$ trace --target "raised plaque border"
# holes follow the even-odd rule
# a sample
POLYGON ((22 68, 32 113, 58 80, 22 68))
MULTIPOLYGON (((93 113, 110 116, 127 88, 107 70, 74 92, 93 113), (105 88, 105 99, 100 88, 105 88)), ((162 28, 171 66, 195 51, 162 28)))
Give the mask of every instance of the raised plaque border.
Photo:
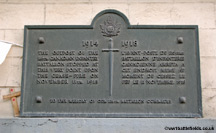
POLYGON ((130 25, 128 18, 122 13, 116 10, 111 9, 102 11, 96 15, 92 21, 91 25, 25 25, 24 30, 24 43, 23 56, 22 71, 21 92, 20 112, 20 116, 23 117, 88 117, 92 118, 97 117, 102 117, 113 118, 111 117, 120 118, 136 118, 143 117, 150 118, 155 117, 155 118, 159 117, 164 118, 170 117, 183 118, 196 118, 203 117, 202 106, 201 84, 200 68, 199 41, 198 29, 198 25, 130 25), (197 89, 198 95, 197 93, 198 105, 198 113, 165 113, 161 114, 153 113, 155 114, 147 113, 112 113, 107 114, 101 113, 90 113, 86 114, 82 113, 75 113, 71 114, 67 113, 51 113, 41 114, 41 112, 38 113, 26 112, 23 111, 24 105, 25 81, 25 76, 26 60, 27 60, 26 53, 27 49, 28 51, 28 46, 26 43, 27 37, 27 33, 29 29, 92 29, 94 28, 94 24, 97 18, 108 13, 116 14, 123 18, 126 24, 128 29, 191 29, 195 30, 196 34, 196 41, 195 39, 196 45, 196 61, 197 83, 197 89))

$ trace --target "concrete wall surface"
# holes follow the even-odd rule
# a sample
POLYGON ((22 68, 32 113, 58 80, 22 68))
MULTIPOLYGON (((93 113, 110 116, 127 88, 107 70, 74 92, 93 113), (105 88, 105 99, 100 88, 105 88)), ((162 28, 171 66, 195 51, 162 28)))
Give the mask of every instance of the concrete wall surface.
POLYGON ((132 119, 128 118, 119 119, 105 118, 97 118, 93 119, 87 118, 53 118, 19 119, 13 118, 15 119, 0 119, 0 132, 3 133, 32 133, 30 132, 37 133, 144 133, 142 132, 151 133, 176 132, 181 133, 189 133, 193 132, 204 133, 215 133, 216 120, 206 119, 168 119, 164 118, 154 119, 148 118, 144 119, 136 118, 132 119))
MULTIPOLYGON (((201 68, 202 94, 203 108, 204 118, 216 118, 216 48, 215 40, 216 34, 216 0, 0 0, 0 40, 4 40, 20 44, 23 44, 24 29, 24 25, 89 25, 97 13, 106 9, 114 9, 118 10, 126 15, 132 25, 199 25, 199 31, 200 52, 201 68)), ((21 86, 22 58, 22 48, 13 46, 9 52, 4 62, 0 66, 0 118, 13 118, 13 113, 11 103, 10 101, 3 100, 2 96, 8 94, 10 88, 15 88, 15 91, 19 91, 21 86)), ((23 127, 28 131, 28 127, 22 122, 29 121, 23 119, 15 120, 15 122, 4 119, 0 119, 0 132, 4 130, 5 127, 7 131, 7 125, 12 125, 11 131, 23 127), (5 125, 3 122, 5 120, 5 125)), ((41 119, 37 122, 31 121, 35 129, 42 123, 46 123, 53 128, 58 128, 59 132, 63 127, 55 127, 56 121, 41 119)), ((81 130, 80 127, 84 127, 83 131, 88 129, 84 124, 88 122, 88 119, 79 119, 80 125, 78 123, 74 123, 77 130, 81 130)), ((141 119, 135 119, 139 122, 134 121, 140 126, 146 126, 140 124, 139 121, 147 122, 147 120, 141 119)), ((120 125, 120 123, 118 128, 127 129, 129 125, 126 124, 120 125)), ((90 122, 93 126, 98 122, 97 119, 90 122)), ((112 119, 103 121, 104 126, 106 121, 111 123, 112 119)), ((136 127, 133 127, 130 131, 137 131, 136 127)), ((125 120, 116 119, 115 124, 119 121, 123 121, 125 120)), ((66 120, 60 119, 61 122, 67 123, 66 120)), ((199 124, 205 124, 205 120, 204 120, 199 124)), ((171 120, 162 119, 162 122, 171 120)), ((73 123, 67 126, 74 126, 73 123)), ((112 130, 118 130, 117 127, 112 130)), ((93 127, 89 129, 93 131, 93 127)), ((183 119, 185 123, 187 120, 183 119)), ((150 121, 154 121, 151 118, 150 121)), ((216 123, 214 119, 213 123, 216 123)), ((111 124, 106 126, 112 126, 111 124)), ((98 130, 99 133, 100 126, 98 130)))

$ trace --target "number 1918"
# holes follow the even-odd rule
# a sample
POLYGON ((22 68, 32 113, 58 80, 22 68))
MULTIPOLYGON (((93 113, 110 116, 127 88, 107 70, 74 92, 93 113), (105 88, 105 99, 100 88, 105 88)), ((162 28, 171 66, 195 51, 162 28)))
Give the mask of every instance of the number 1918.
POLYGON ((122 47, 128 48, 129 47, 137 47, 138 43, 138 41, 136 40, 122 40, 121 43, 122 47))

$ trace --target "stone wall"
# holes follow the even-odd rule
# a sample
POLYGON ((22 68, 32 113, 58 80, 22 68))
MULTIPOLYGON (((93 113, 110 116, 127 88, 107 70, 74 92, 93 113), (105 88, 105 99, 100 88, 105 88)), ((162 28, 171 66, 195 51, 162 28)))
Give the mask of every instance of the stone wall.
MULTIPOLYGON (((216 32, 216 0, 0 0, 0 40, 4 40, 20 44, 23 44, 24 29, 24 25, 89 25, 97 13, 106 9, 114 9, 118 10, 126 15, 132 25, 199 25, 199 33, 201 68, 202 92, 203 110, 204 118, 216 118, 216 51, 216 46, 215 42, 216 32)), ((4 63, 0 65, 0 118, 7 117, 13 117, 13 113, 11 103, 10 101, 3 101, 2 96, 9 93, 9 88, 15 88, 16 91, 20 90, 21 83, 22 61, 22 48, 13 46, 8 54, 4 63)))

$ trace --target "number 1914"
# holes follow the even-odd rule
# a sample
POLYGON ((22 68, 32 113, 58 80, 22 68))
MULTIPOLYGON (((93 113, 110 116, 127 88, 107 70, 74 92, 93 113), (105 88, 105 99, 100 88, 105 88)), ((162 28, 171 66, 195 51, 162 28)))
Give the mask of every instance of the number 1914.
POLYGON ((98 47, 99 43, 98 44, 98 40, 82 40, 82 46, 86 48, 93 47, 98 47))

